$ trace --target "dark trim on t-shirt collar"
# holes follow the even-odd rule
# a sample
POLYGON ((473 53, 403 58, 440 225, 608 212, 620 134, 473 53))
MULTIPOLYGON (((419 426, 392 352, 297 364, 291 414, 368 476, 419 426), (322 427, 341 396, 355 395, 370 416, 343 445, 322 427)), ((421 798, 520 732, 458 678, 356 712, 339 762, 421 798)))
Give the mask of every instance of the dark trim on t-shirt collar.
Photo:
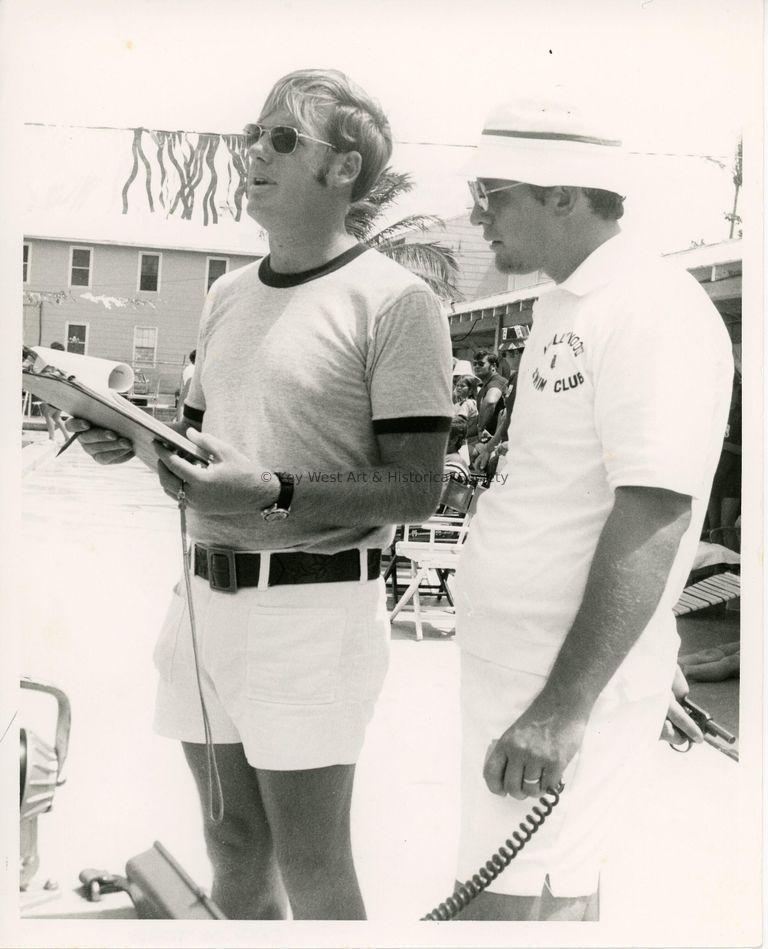
POLYGON ((296 273, 285 273, 275 272, 271 267, 269 255, 264 258, 259 265, 258 274, 262 283, 272 288, 291 288, 312 281, 335 271, 341 268, 369 249, 366 244, 356 244, 336 257, 316 268, 296 273))

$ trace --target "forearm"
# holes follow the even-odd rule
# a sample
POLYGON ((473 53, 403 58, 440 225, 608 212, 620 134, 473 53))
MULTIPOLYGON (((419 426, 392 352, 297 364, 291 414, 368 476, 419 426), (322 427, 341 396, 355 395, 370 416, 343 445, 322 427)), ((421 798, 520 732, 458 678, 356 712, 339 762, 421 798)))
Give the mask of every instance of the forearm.
POLYGON ((479 411, 477 428, 479 436, 486 431, 494 416, 494 405, 482 407, 479 411))
POLYGON ((372 526, 386 524, 417 523, 430 517, 437 507, 445 478, 442 467, 437 469, 424 465, 384 465, 356 470, 339 469, 334 471, 304 470, 291 471, 296 478, 291 518, 313 525, 349 525, 372 526))
POLYGON ((167 424, 179 434, 186 435, 188 429, 192 428, 197 431, 202 431, 202 420, 193 420, 184 414, 181 419, 171 421, 167 424))
POLYGON ((682 537, 690 520, 689 504, 677 502, 682 496, 661 491, 666 500, 673 499, 673 504, 648 505, 650 489, 619 489, 622 493, 604 527, 591 566, 581 606, 562 647, 540 698, 547 707, 566 707, 587 715, 597 698, 637 640, 656 610, 682 537))
MULTIPOLYGON (((446 437, 441 425, 435 431, 378 435, 378 464, 356 469, 341 467, 333 470, 295 466, 279 469, 294 477, 293 499, 290 506, 292 519, 313 526, 364 526, 416 522, 429 518, 437 506, 443 485, 443 465, 446 437)), ((166 493, 175 498, 183 481, 189 507, 209 514, 237 514, 257 512, 274 504, 280 495, 280 485, 275 469, 265 467, 239 450, 214 436, 188 429, 186 433, 198 447, 207 453, 211 463, 204 467, 197 466, 161 446, 158 450, 160 481, 166 493)))
POLYGON ((506 412, 502 411, 500 414, 496 431, 489 441, 485 443, 485 448, 490 451, 497 447, 501 442, 506 440, 509 422, 506 412))

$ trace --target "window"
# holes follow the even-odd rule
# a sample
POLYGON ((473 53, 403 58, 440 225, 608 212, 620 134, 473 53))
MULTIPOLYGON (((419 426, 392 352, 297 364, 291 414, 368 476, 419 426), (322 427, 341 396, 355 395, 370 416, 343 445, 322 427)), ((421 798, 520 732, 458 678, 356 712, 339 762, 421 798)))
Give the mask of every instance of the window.
POLYGON ((139 265, 139 290, 156 292, 159 290, 160 268, 160 254, 141 253, 139 265))
POLYGON ((91 260, 92 252, 90 248, 85 248, 71 247, 71 254, 70 281, 70 286, 76 286, 89 287, 91 284, 91 260))
POLYGON ((83 323, 73 323, 67 322, 65 331, 66 337, 66 351, 78 354, 86 354, 87 350, 87 345, 88 325, 83 323))
POLYGON ((23 247, 23 283, 28 283, 29 281, 30 249, 30 245, 24 242, 23 247))
POLYGON ((134 326, 133 361, 134 366, 154 366, 156 361, 157 339, 157 327, 148 327, 134 326))
POLYGON ((214 281, 228 271, 228 258, 221 258, 207 257, 207 269, 206 292, 209 290, 214 281))

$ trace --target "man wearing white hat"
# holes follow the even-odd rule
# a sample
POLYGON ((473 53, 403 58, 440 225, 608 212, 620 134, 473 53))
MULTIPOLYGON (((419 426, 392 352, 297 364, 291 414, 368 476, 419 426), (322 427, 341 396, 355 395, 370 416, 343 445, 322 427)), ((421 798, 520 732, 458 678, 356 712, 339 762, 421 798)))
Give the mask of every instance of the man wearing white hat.
POLYGON ((732 370, 729 339, 719 314, 692 276, 631 243, 619 228, 624 195, 632 193, 628 161, 617 138, 589 124, 574 111, 546 103, 518 103, 499 108, 487 120, 472 168, 473 223, 482 227, 502 273, 525 273, 542 268, 556 283, 535 305, 532 331, 521 362, 504 479, 481 499, 456 578, 457 633, 462 653, 463 773, 459 882, 470 878, 515 829, 546 789, 565 782, 561 801, 525 849, 460 915, 465 919, 596 919, 599 874, 610 827, 628 790, 639 782, 667 715, 699 741, 702 736, 670 701, 679 643, 672 611, 692 563, 727 416, 732 370))

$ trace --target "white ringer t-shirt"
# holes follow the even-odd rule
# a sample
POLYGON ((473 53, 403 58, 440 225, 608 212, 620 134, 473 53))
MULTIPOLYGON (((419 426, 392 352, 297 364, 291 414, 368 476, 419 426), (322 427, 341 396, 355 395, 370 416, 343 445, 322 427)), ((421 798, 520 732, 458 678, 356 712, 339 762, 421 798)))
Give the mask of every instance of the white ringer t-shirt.
MULTIPOLYGON (((422 280, 376 251, 359 244, 323 266, 299 275, 272 272, 267 258, 222 276, 211 287, 201 319, 194 375, 185 404, 185 417, 202 420, 203 431, 223 439, 269 470, 332 478, 342 493, 349 475, 380 464, 377 435, 380 431, 448 431, 453 411, 451 396, 451 356, 448 324, 433 293, 422 280)), ((205 515, 189 509, 189 534, 197 541, 244 550, 290 549, 332 554, 342 549, 386 547, 391 541, 394 527, 308 526, 297 517, 266 525, 259 511, 235 515, 205 515)))

